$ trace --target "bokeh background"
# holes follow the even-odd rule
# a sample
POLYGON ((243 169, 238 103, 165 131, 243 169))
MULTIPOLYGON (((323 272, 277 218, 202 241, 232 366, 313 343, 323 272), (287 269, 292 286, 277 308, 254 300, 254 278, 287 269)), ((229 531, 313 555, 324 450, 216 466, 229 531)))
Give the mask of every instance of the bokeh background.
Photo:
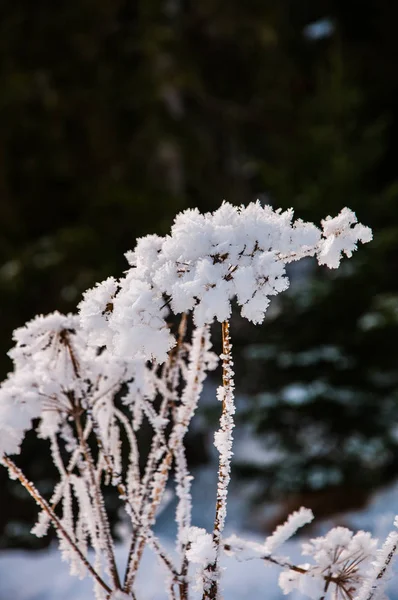
MULTIPOLYGON (((398 4, 389 0, 95 0, 2 0, 0 14, 0 370, 3 377, 12 366, 7 357, 13 329, 40 312, 74 311, 83 291, 108 275, 120 276, 127 265, 122 254, 133 247, 137 236, 167 232, 177 211, 196 206, 203 211, 216 209, 224 198, 237 205, 257 199, 281 208, 295 207, 297 217, 317 221, 347 205, 356 211, 360 221, 374 229, 374 240, 335 272, 318 269, 309 258, 293 271, 290 291, 274 301, 263 327, 251 327, 234 315, 232 326, 235 342, 239 418, 242 425, 233 468, 254 514, 267 502, 280 501, 283 511, 304 503, 324 515, 364 504, 372 490, 398 477, 398 52, 398 4)), ((3 469, 0 473, 0 548, 38 544, 28 533, 37 510, 3 469)), ((51 488, 53 475, 44 446, 28 436, 19 462, 44 493, 51 488)), ((187 443, 191 465, 198 466, 210 459, 211 428, 218 406, 206 401, 199 426, 187 443)))

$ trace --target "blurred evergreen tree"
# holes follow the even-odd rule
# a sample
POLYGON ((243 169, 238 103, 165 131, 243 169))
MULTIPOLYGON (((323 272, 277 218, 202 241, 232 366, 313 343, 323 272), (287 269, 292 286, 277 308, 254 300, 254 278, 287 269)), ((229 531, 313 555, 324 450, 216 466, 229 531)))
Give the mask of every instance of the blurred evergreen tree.
MULTIPOLYGON (((242 360, 236 364, 251 402, 241 409, 266 444, 279 451, 284 470, 245 464, 241 471, 262 474, 273 492, 328 485, 349 480, 363 487, 381 482, 396 474, 396 369, 398 208, 395 163, 398 119, 395 18, 398 9, 386 0, 365 2, 270 0, 97 0, 21 1, 4 0, 0 10, 0 288, 2 307, 0 326, 0 369, 5 374, 9 365, 4 353, 10 347, 11 331, 39 312, 73 311, 83 291, 109 274, 119 275, 124 267, 123 253, 134 245, 137 235, 167 231, 176 212, 191 205, 211 211, 225 198, 239 205, 259 196, 279 206, 294 206, 299 217, 315 221, 348 205, 356 210, 361 221, 375 228, 375 239, 343 272, 329 273, 293 273, 292 290, 279 313, 276 306, 261 331, 234 326, 242 360), (307 29, 317 19, 323 28, 307 29)), ((22 543, 15 522, 30 519, 17 488, 0 473, 0 486, 10 490, 0 525, 2 544, 22 543)), ((49 472, 41 448, 27 439, 26 469, 47 487, 49 472)))
POLYGON ((276 136, 272 143, 272 160, 259 168, 271 201, 285 208, 294 206, 299 217, 315 221, 328 214, 334 215, 346 204, 356 211, 360 221, 372 224, 375 239, 371 245, 336 272, 320 272, 309 259, 306 269, 291 268, 292 286, 271 312, 262 330, 255 331, 249 336, 257 342, 243 348, 243 374, 247 393, 254 396, 242 406, 242 412, 268 451, 261 463, 238 458, 238 469, 244 475, 261 477, 260 494, 280 496, 290 492, 348 487, 359 492, 382 484, 398 474, 398 359, 395 341, 398 334, 398 281, 396 276, 398 263, 398 188, 395 182, 378 183, 378 172, 386 151, 386 139, 391 117, 369 118, 369 105, 351 70, 350 62, 337 35, 323 60, 318 60, 310 91, 292 114, 292 127, 287 137, 276 136))

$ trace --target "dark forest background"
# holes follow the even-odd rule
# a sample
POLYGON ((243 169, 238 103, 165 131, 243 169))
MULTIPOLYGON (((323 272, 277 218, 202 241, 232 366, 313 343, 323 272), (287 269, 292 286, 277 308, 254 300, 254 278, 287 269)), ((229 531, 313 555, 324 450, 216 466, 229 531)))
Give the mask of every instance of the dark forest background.
MULTIPOLYGON (((293 275, 292 290, 275 303, 263 327, 253 328, 234 318, 238 389, 242 397, 239 418, 274 459, 264 462, 235 459, 236 476, 261 483, 251 501, 315 494, 329 493, 338 510, 341 497, 364 498, 370 490, 398 477, 398 454, 398 4, 389 0, 74 0, 2 0, 0 11, 0 369, 3 376, 11 366, 5 352, 10 348, 12 330, 37 314, 55 310, 74 311, 83 291, 105 277, 121 274, 126 265, 123 253, 134 246, 136 236, 167 232, 176 212, 195 205, 203 211, 215 209, 223 199, 240 205, 258 198, 277 207, 294 207, 298 217, 316 221, 347 206, 355 210, 360 221, 374 229, 374 240, 336 273, 314 268, 311 261, 293 275)), ((0 472, 0 547, 31 544, 27 526, 36 510, 19 489, 0 472)), ((41 445, 28 438, 20 462, 44 490, 53 476, 41 445)), ((191 461, 199 462, 207 457, 191 451, 191 461)))

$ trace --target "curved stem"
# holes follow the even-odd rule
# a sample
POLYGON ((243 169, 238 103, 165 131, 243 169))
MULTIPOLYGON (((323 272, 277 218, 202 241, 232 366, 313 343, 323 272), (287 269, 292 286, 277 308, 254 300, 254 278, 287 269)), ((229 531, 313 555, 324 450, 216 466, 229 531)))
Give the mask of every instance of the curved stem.
POLYGON ((132 589, 147 537, 149 531, 154 522, 157 510, 165 489, 172 464, 174 453, 181 443, 196 409, 206 372, 206 358, 208 335, 208 327, 196 329, 193 335, 186 386, 182 394, 175 421, 169 438, 168 447, 163 448, 164 455, 161 462, 156 461, 157 471, 151 472, 151 477, 146 483, 143 494, 139 513, 141 526, 136 530, 131 543, 127 569, 125 578, 124 591, 129 594, 132 589))
POLYGON ((109 523, 105 509, 99 483, 96 478, 94 464, 90 449, 85 438, 79 415, 75 415, 75 420, 78 436, 89 474, 91 488, 96 509, 99 526, 105 543, 107 557, 109 564, 109 569, 113 584, 116 589, 121 589, 120 581, 117 569, 109 523))
POLYGON ((0 459, 8 468, 10 470, 11 476, 18 479, 23 486, 28 492, 40 507, 48 516, 52 522, 56 530, 66 541, 78 556, 81 561, 100 586, 109 594, 111 594, 111 588, 105 583, 86 558, 72 539, 61 523, 60 521, 46 501, 41 495, 33 484, 27 479, 23 473, 8 456, 4 456, 0 459))

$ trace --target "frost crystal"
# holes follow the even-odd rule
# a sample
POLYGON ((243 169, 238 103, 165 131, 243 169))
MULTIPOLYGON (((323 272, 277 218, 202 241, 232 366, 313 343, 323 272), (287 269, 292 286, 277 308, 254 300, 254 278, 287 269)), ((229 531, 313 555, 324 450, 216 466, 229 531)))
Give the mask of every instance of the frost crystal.
POLYGON ((353 597, 354 592, 358 590, 369 568, 377 547, 377 541, 372 538, 370 534, 360 531, 356 534, 343 527, 338 527, 331 530, 323 537, 316 538, 302 545, 304 555, 312 557, 315 564, 300 565, 296 570, 290 570, 280 574, 279 583, 284 593, 288 594, 294 589, 298 589, 304 594, 315 600, 323 595, 321 591, 325 592, 330 586, 335 587, 335 596, 344 599, 353 597))
MULTIPOLYGON (((398 533, 394 531, 390 533, 382 547, 377 552, 376 557, 371 566, 371 569, 366 574, 365 580, 355 600, 375 600, 383 597, 383 592, 392 574, 392 564, 397 552, 398 544, 398 533)), ((394 525, 397 526, 397 516, 394 525)))
MULTIPOLYGON (((62 430, 67 435, 67 429, 63 429, 71 415, 79 408, 93 408, 98 425, 103 432, 103 441, 110 452, 112 443, 109 437, 109 425, 113 417, 113 408, 108 399, 128 380, 128 391, 123 400, 128 404, 133 404, 130 396, 134 396, 134 410, 137 406, 144 407, 139 398, 154 398, 157 392, 155 373, 143 361, 123 360, 113 356, 105 348, 99 355, 96 349, 89 346, 85 330, 81 330, 79 317, 72 315, 63 315, 56 312, 45 317, 39 316, 14 332, 15 347, 8 353, 14 363, 14 370, 0 387, 0 454, 17 454, 26 431, 30 429, 33 419, 40 418, 39 430, 42 437, 48 438, 62 430)), ((111 452, 117 459, 117 453, 111 452)))
POLYGON ((80 308, 83 329, 88 329, 90 340, 98 345, 109 343, 114 351, 121 356, 153 358, 162 363, 175 342, 165 322, 169 308, 176 314, 193 311, 196 326, 208 325, 215 319, 220 322, 227 320, 231 313, 231 301, 235 298, 241 309, 242 316, 255 323, 262 323, 271 297, 287 289, 289 282, 285 270, 286 264, 307 256, 317 256, 319 263, 336 269, 343 253, 350 257, 358 241, 369 242, 372 236, 370 229, 356 223, 355 213, 345 208, 335 219, 328 217, 322 224, 322 232, 313 224, 293 219, 293 211, 274 210, 257 202, 237 208, 225 202, 216 212, 202 215, 196 210, 188 210, 178 215, 168 237, 148 236, 139 240, 135 250, 126 254, 131 268, 119 283, 109 279, 86 293, 80 308))
POLYGON ((266 552, 271 553, 275 551, 280 546, 296 533, 298 529, 309 523, 313 520, 314 516, 311 510, 302 507, 297 511, 293 512, 288 518, 286 522, 278 527, 272 535, 266 539, 265 544, 266 552))
POLYGON ((187 552, 187 557, 190 562, 199 564, 204 567, 212 563, 215 559, 216 551, 211 534, 207 533, 204 529, 196 527, 191 527, 188 534, 189 548, 187 552))
POLYGON ((372 232, 369 228, 357 223, 357 219, 355 213, 348 208, 344 208, 337 217, 333 218, 329 217, 322 221, 323 233, 325 240, 319 254, 318 260, 319 264, 324 264, 331 268, 338 268, 343 253, 348 257, 352 257, 352 252, 357 249, 357 242, 368 243, 372 238, 372 232))

